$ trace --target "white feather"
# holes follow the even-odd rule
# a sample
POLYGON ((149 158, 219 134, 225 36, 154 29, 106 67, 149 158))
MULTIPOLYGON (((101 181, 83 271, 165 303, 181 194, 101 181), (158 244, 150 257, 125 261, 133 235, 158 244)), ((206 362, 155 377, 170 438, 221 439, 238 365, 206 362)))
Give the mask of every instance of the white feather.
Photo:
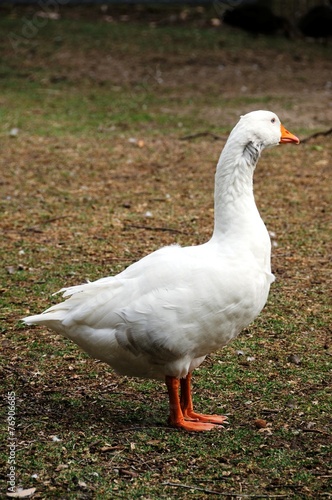
POLYGON ((114 277, 103 278, 97 281, 61 290, 66 300, 50 308, 42 314, 25 318, 26 323, 43 324, 71 339, 92 356, 108 363, 119 373, 133 376, 162 379, 166 376, 184 377, 201 363, 208 353, 218 350, 238 335, 240 331, 255 319, 265 305, 273 278, 270 267, 270 241, 268 233, 255 205, 252 184, 253 172, 260 153, 265 147, 278 144, 280 140, 280 121, 272 112, 258 111, 244 116, 233 130, 218 163, 215 190, 215 227, 211 240, 203 245, 182 248, 178 246, 165 247, 145 257, 114 277))

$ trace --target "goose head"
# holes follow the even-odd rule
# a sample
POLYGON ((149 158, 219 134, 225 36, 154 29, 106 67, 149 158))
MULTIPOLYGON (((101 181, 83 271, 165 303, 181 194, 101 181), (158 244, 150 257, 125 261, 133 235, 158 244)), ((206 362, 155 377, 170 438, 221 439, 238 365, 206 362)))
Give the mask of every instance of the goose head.
POLYGON ((242 137, 244 144, 251 144, 260 151, 268 147, 271 147, 283 143, 300 143, 299 139, 282 125, 277 115, 271 111, 260 110, 254 111, 242 116, 236 128, 242 137))
POLYGON ((225 211, 225 204, 231 206, 235 199, 241 197, 245 194, 250 200, 253 196, 253 176, 256 165, 263 150, 283 143, 292 143, 297 144, 301 141, 284 127, 276 114, 270 111, 262 110, 258 110, 243 115, 233 129, 228 139, 220 156, 216 172, 215 195, 215 217, 216 221, 223 220, 225 211))

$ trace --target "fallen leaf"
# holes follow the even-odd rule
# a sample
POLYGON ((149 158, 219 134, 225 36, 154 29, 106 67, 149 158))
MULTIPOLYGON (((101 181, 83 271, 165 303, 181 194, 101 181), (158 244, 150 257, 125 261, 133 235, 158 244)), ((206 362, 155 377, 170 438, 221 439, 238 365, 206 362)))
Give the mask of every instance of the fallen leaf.
POLYGON ((121 475, 133 477, 138 477, 138 473, 135 472, 131 470, 125 469, 120 469, 120 471, 119 471, 121 475))
POLYGON ((64 469, 68 469, 69 466, 65 464, 60 464, 56 467, 55 471, 60 471, 64 469))
POLYGON ((257 431, 261 433, 266 433, 270 435, 272 434, 272 429, 269 427, 265 427, 267 428, 261 428, 257 431))
POLYGON ((255 427, 259 429, 262 429, 267 427, 267 421, 263 419, 256 419, 254 422, 255 427))
POLYGON ((123 448, 124 447, 120 446, 105 445, 100 448, 100 451, 103 452, 118 450, 123 448))
POLYGON ((160 440, 154 439, 156 440, 151 440, 147 442, 148 445, 157 446, 160 444, 160 440))
POLYGON ((33 488, 25 489, 19 488, 14 492, 7 492, 7 496, 13 498, 25 498, 29 497, 35 493, 36 489, 37 488, 33 488))
POLYGON ((316 426, 316 423, 311 421, 309 422, 308 423, 306 428, 309 430, 316 426))

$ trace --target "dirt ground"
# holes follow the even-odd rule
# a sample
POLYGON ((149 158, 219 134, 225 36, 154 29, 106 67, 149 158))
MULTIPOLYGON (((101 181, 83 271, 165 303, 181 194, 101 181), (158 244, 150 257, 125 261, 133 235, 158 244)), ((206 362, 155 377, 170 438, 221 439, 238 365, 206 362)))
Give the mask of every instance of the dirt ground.
MULTIPOLYGON (((198 452, 206 457, 192 459, 197 445, 187 437, 174 438, 167 428, 165 394, 159 387, 139 384, 117 376, 107 367, 79 353, 76 347, 42 329, 23 327, 19 321, 24 315, 41 311, 57 298, 50 295, 60 288, 115 273, 160 246, 176 242, 182 245, 202 244, 210 237, 213 225, 213 189, 215 165, 230 130, 242 114, 258 108, 275 110, 287 128, 303 139, 332 128, 332 61, 324 47, 305 40, 289 42, 285 51, 283 40, 248 39, 218 27, 219 44, 207 50, 200 38, 191 49, 160 31, 163 43, 141 46, 119 39, 110 47, 59 46, 51 57, 39 47, 31 50, 21 46, 12 63, 44 90, 53 91, 57 82, 62 82, 73 92, 126 89, 128 104, 143 89, 154 98, 144 101, 153 120, 136 124, 104 120, 91 134, 37 134, 22 131, 14 138, 3 132, 0 163, 1 227, 4 235, 1 295, 3 307, 1 315, 5 389, 13 388, 17 395, 21 462, 27 460, 19 471, 22 486, 37 486, 36 498, 111 498, 109 489, 120 498, 175 498, 160 482, 192 482, 207 489, 214 457, 213 438, 200 439, 198 452), (97 461, 107 486, 79 478, 80 471, 93 470, 97 461), (158 125, 159 117, 173 115, 180 124, 170 131, 158 125), (62 434, 63 446, 55 451, 48 448, 51 438, 62 434), (39 68, 47 68, 48 77, 39 78, 39 68), (181 449, 189 449, 188 456, 179 455, 179 440, 181 449), (37 470, 40 478, 30 479, 37 470), (149 483, 151 494, 143 489, 149 483)), ((240 377, 223 389, 232 424, 219 445, 218 467, 225 466, 226 484, 211 478, 211 488, 233 497, 241 485, 249 495, 281 495, 285 498, 317 498, 318 494, 328 495, 331 470, 323 450, 330 438, 328 400, 331 354, 330 303, 331 281, 331 234, 330 221, 332 134, 321 134, 295 147, 286 145, 263 153, 255 174, 256 203, 273 239, 272 269, 277 278, 266 309, 256 323, 244 332, 243 343, 208 358, 198 389, 218 408, 214 377, 208 373, 220 362, 237 368, 240 377), (271 477, 264 477, 263 461, 269 450, 284 450, 292 452, 292 463, 272 466, 271 477), (269 418, 270 432, 257 434, 252 425, 253 417, 269 418), (241 360, 234 349, 251 349, 258 360, 253 365, 241 360), (294 480, 297 452, 309 477, 294 480), (230 441, 237 432, 243 432, 241 448, 230 441), (272 383, 271 400, 259 388, 272 383)), ((98 12, 97 19, 107 24, 131 23, 130 15, 125 18, 98 12)), ((206 490, 188 494, 178 489, 176 498, 208 498, 206 490)), ((149 17, 146 29, 167 27, 168 19, 159 24, 149 17)), ((42 105, 34 103, 33 112, 42 116, 42 105)), ((7 106, 7 95, 0 96, 1 105, 7 106)), ((63 13, 63 18, 75 18, 76 13, 63 13)), ((200 28, 194 19, 192 29, 200 28)))

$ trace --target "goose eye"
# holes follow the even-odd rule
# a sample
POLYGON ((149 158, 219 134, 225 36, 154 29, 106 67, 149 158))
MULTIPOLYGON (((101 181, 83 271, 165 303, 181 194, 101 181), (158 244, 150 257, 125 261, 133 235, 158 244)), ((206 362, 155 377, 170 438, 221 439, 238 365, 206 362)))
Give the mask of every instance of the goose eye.
POLYGON ((271 123, 275 123, 276 119, 274 118, 272 118, 271 121, 271 123))

